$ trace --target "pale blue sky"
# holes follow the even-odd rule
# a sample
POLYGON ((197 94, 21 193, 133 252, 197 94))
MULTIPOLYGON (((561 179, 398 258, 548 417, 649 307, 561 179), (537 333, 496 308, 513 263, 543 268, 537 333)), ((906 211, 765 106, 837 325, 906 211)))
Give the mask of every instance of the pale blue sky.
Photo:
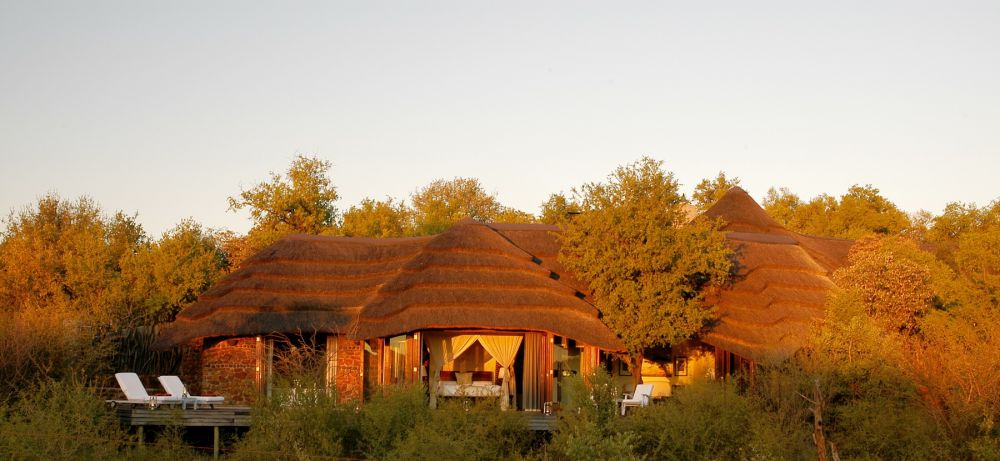
POLYGON ((404 198, 435 178, 476 177, 505 203, 534 213, 549 194, 604 177, 615 167, 647 155, 664 160, 689 192, 696 182, 721 170, 741 178, 746 189, 759 199, 770 186, 786 186, 805 198, 826 192, 838 196, 854 183, 871 183, 905 210, 939 212, 948 201, 987 203, 1000 195, 1000 1, 882 1, 428 2, 74 1, 58 2, 0 0, 0 212, 28 205, 50 190, 70 199, 87 193, 108 210, 135 213, 153 236, 189 216, 209 227, 247 230, 247 215, 227 213, 226 198, 286 167, 297 152, 331 160, 343 210, 367 196, 404 198))

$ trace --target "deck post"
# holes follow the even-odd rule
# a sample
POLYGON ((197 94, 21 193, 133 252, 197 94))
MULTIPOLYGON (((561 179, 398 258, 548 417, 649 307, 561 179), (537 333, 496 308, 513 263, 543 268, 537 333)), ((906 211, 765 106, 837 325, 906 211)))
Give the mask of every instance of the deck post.
POLYGON ((219 426, 213 426, 213 459, 219 459, 220 443, 220 431, 219 426))

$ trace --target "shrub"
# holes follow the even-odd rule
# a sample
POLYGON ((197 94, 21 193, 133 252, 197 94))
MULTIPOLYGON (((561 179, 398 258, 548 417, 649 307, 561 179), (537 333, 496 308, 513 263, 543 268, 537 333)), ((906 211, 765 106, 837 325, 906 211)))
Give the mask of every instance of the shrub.
POLYGON ((712 458, 735 459, 740 457, 742 448, 750 444, 751 409, 747 399, 738 395, 732 386, 706 383, 698 384, 674 391, 673 397, 661 404, 638 409, 633 416, 622 421, 622 429, 636 434, 641 453, 653 459, 670 459, 687 460, 712 458))
POLYGON ((305 459, 349 456, 356 452, 360 431, 359 416, 352 406, 337 405, 336 395, 319 392, 311 395, 309 399, 294 402, 282 399, 262 400, 253 408, 251 429, 234 446, 232 460, 305 459))
POLYGON ((531 445, 532 433, 527 429, 523 415, 512 411, 500 411, 498 401, 487 401, 468 404, 460 401, 449 401, 439 405, 438 409, 429 412, 429 417, 420 424, 413 426, 392 450, 382 460, 433 460, 438 461, 451 460, 462 461, 508 459, 524 455, 531 445))
POLYGON ((0 364, 0 401, 12 402, 21 390, 38 386, 49 380, 75 379, 81 370, 91 374, 99 370, 110 354, 110 344, 97 340, 84 325, 83 315, 55 308, 49 309, 27 309, 18 312, 0 311, 0 364))
POLYGON ((603 370, 597 370, 585 378, 572 378, 563 383, 570 403, 560 414, 558 425, 552 436, 551 442, 535 455, 543 459, 567 460, 644 459, 641 455, 634 453, 633 448, 638 437, 630 432, 616 432, 614 426, 617 421, 619 394, 609 375, 603 370))
POLYGON ((21 394, 14 403, 0 407, 0 459, 19 460, 103 460, 120 458, 122 454, 119 450, 129 446, 130 439, 113 414, 96 394, 76 380, 69 379, 62 381, 48 381, 21 394))
POLYGON ((872 378, 866 383, 851 383, 852 388, 841 392, 828 407, 828 421, 829 439, 837 443, 841 455, 846 459, 891 459, 928 460, 955 457, 948 442, 938 430, 930 415, 918 405, 918 398, 911 383, 901 378, 882 376, 872 378))
POLYGON ((380 389, 364 404, 361 419, 362 451, 369 457, 382 460, 399 442, 407 437, 409 432, 429 419, 430 411, 423 386, 388 386, 380 389))

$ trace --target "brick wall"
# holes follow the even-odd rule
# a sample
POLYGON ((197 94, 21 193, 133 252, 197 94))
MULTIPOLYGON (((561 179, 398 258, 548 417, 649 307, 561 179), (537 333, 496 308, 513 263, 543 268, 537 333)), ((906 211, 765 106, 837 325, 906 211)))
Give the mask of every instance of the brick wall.
POLYGON ((227 402, 247 404, 252 403, 258 396, 256 380, 258 363, 258 345, 255 337, 225 339, 216 341, 206 341, 200 355, 201 369, 201 393, 206 394, 216 394, 225 396, 227 402))
POLYGON ((189 393, 196 395, 202 394, 202 387, 201 383, 202 379, 202 370, 201 355, 203 347, 203 341, 199 339, 193 341, 183 348, 179 373, 182 380, 187 388, 189 393))
POLYGON ((362 341, 353 341, 339 336, 337 344, 337 370, 336 379, 338 394, 341 401, 361 401, 363 393, 363 358, 364 350, 362 341))

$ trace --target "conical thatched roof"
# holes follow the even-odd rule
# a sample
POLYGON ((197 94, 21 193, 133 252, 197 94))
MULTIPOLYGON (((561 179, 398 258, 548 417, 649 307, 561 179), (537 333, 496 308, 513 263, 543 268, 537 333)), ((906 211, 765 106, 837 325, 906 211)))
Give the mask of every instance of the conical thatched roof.
MULTIPOLYGON (((358 338, 380 337, 433 328, 476 328, 549 331, 607 349, 621 349, 621 342, 599 320, 597 308, 583 295, 589 290, 558 263, 558 227, 538 224, 483 224, 467 218, 442 234, 428 237, 385 239, 309 236, 287 236, 249 259, 241 269, 223 279, 161 332, 156 345, 164 348, 197 338, 305 331, 335 332, 358 338)), ((726 221, 727 238, 739 253, 740 275, 734 285, 719 294, 719 322, 703 339, 708 343, 757 360, 786 357, 802 346, 813 322, 821 316, 826 293, 833 287, 829 274, 843 264, 852 241, 805 236, 788 231, 772 220, 744 190, 735 187, 705 214, 726 221)))
POLYGON ((816 320, 822 318, 826 295, 835 287, 830 278, 832 271, 844 264, 852 241, 801 235, 787 230, 775 221, 743 190, 737 187, 731 190, 704 214, 726 221, 725 230, 731 246, 738 252, 739 274, 733 286, 723 291, 717 300, 720 321, 703 338, 705 342, 756 360, 770 360, 788 357, 804 344, 816 320))

